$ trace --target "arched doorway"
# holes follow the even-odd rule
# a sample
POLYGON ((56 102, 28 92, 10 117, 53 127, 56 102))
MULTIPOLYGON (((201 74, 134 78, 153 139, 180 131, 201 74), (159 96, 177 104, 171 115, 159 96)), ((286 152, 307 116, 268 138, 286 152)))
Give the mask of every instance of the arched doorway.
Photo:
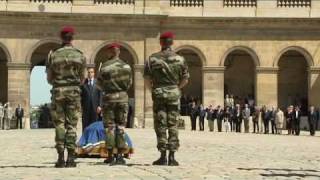
POLYGON ((3 104, 7 102, 8 100, 8 68, 7 66, 8 58, 5 52, 1 47, 0 49, 0 102, 3 104))
MULTIPOLYGON (((134 81, 134 68, 135 60, 133 56, 129 50, 123 46, 121 46, 120 51, 121 51, 120 55, 120 59, 121 59, 130 65, 132 72, 133 83, 131 87, 128 92, 129 98, 129 110, 127 122, 127 128, 133 128, 134 124, 134 120, 135 114, 134 116, 135 108, 135 91, 134 86, 135 88, 134 81)), ((98 70, 101 63, 103 61, 106 59, 107 59, 106 53, 106 49, 108 44, 105 45, 105 46, 98 51, 95 57, 94 61, 96 70, 98 70)))
POLYGON ((53 126, 49 113, 49 109, 51 101, 51 93, 50 95, 51 86, 47 82, 45 68, 46 70, 45 63, 48 57, 49 52, 54 49, 59 48, 60 44, 53 42, 49 42, 38 46, 32 53, 30 59, 31 65, 30 74, 31 72, 30 79, 30 100, 31 110, 30 114, 31 122, 31 128, 49 128, 53 126))
POLYGON ((307 113, 308 105, 308 70, 309 66, 307 61, 304 55, 297 51, 293 50, 289 50, 282 54, 278 62, 279 69, 278 78, 278 105, 280 108, 285 109, 290 105, 297 106, 301 106, 302 113, 307 113))
POLYGON ((203 99, 203 91, 202 80, 203 82, 202 73, 202 68, 203 66, 202 61, 200 57, 196 52, 191 49, 185 49, 183 48, 179 50, 178 49, 177 53, 185 58, 186 63, 187 63, 190 75, 189 82, 183 89, 182 92, 183 98, 182 96, 181 103, 181 115, 187 115, 189 114, 188 109, 188 104, 192 101, 194 101, 199 104, 202 103, 203 99))
POLYGON ((225 59, 224 64, 225 68, 224 79, 224 96, 229 95, 233 95, 235 103, 242 105, 246 103, 252 104, 251 103, 255 104, 255 98, 256 74, 255 70, 257 65, 254 60, 252 56, 244 50, 240 50, 236 49, 229 53, 225 59))

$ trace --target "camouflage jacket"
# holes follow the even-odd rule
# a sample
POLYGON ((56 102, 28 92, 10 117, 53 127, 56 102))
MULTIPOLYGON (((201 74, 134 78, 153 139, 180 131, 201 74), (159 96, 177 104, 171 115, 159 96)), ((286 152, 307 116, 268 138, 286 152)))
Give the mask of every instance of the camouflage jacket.
POLYGON ((50 77, 49 83, 53 85, 54 89, 55 87, 74 86, 80 86, 82 80, 84 79, 85 75, 86 64, 86 60, 82 52, 72 46, 64 46, 62 47, 57 49, 50 52, 46 63, 47 73, 50 73, 51 79, 50 77))
POLYGON ((152 83, 153 94, 153 98, 163 98, 168 99, 172 98, 175 100, 181 96, 180 91, 178 88, 179 83, 183 80, 189 78, 189 74, 188 67, 183 57, 177 54, 171 50, 164 50, 166 51, 161 51, 150 56, 148 60, 145 65, 144 72, 144 77, 150 79, 152 83))
POLYGON ((122 92, 121 97, 119 95, 112 98, 113 100, 122 99, 124 98, 126 101, 128 98, 122 96, 127 96, 127 92, 131 86, 132 84, 132 71, 130 66, 126 63, 120 59, 114 59, 106 61, 102 64, 98 72, 97 83, 96 82, 97 87, 103 91, 104 92, 104 96, 107 96, 112 94, 116 94, 120 92, 122 92))

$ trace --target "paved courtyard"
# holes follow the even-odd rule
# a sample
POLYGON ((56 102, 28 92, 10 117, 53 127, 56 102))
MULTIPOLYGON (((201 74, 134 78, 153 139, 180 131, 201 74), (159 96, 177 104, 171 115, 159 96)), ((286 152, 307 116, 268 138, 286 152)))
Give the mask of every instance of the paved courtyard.
POLYGON ((53 180, 57 179, 66 180, 87 180, 91 179, 130 180, 184 180, 247 179, 320 179, 320 137, 310 137, 307 132, 303 132, 303 135, 298 137, 294 136, 280 135, 282 136, 247 134, 198 132, 180 131, 181 143, 181 149, 176 156, 182 166, 176 167, 168 167, 152 166, 151 164, 159 155, 155 147, 155 135, 152 129, 136 129, 128 131, 135 144, 135 148, 136 152, 131 160, 127 160, 128 166, 121 166, 111 167, 102 163, 103 159, 76 159, 79 163, 77 168, 71 169, 57 169, 53 168, 56 157, 56 153, 53 147, 54 129, 48 129, 46 130, 20 130, 0 131, 0 144, 2 151, 0 154, 0 179, 7 180, 15 179, 32 180, 53 180))

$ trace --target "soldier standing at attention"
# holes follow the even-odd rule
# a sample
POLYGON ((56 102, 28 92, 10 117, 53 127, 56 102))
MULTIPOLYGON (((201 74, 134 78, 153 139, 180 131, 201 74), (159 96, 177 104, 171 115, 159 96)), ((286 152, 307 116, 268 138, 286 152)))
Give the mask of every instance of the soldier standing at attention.
POLYGON ((108 158, 104 162, 111 165, 123 165, 127 162, 123 159, 123 154, 127 147, 125 139, 125 135, 124 130, 126 123, 128 111, 128 100, 129 100, 127 92, 132 84, 132 71, 129 65, 119 58, 120 52, 120 45, 116 43, 112 43, 106 47, 107 51, 106 50, 107 59, 103 61, 99 69, 97 80, 97 88, 103 92, 102 99, 102 109, 104 124, 106 131, 107 138, 106 139, 106 146, 108 154, 108 158))
POLYGON ((62 46, 50 52, 46 63, 47 79, 52 86, 51 94, 52 94, 51 114, 53 122, 55 126, 56 138, 55 136, 56 147, 58 154, 58 159, 55 165, 56 168, 71 167, 76 167, 75 159, 76 137, 76 131, 77 123, 80 118, 81 111, 80 96, 80 86, 85 77, 86 69, 86 61, 82 52, 74 47, 73 47, 71 43, 73 39, 74 31, 74 27, 65 27, 60 31, 60 36, 62 40, 62 46), (68 154, 66 164, 64 158, 64 153, 66 147, 68 154))
POLYGON ((184 58, 175 53, 171 48, 173 43, 174 35, 172 32, 165 32, 160 37, 161 51, 150 56, 144 68, 144 76, 146 85, 152 92, 153 106, 154 122, 154 126, 157 138, 157 148, 161 153, 161 157, 157 160, 153 162, 153 165, 161 165, 178 166, 179 164, 175 159, 174 153, 179 149, 178 128, 177 129, 178 124, 180 105, 181 89, 188 83, 189 75, 188 68, 184 59, 184 58), (169 156, 167 161, 167 150, 169 150, 169 156), (167 138, 167 130, 169 136, 167 138))

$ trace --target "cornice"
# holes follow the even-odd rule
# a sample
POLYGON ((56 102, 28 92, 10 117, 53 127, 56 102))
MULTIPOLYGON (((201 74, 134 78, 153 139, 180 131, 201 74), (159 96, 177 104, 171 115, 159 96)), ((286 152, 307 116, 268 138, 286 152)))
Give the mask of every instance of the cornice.
POLYGON ((8 70, 27 70, 31 68, 31 64, 17 63, 7 63, 8 70))

